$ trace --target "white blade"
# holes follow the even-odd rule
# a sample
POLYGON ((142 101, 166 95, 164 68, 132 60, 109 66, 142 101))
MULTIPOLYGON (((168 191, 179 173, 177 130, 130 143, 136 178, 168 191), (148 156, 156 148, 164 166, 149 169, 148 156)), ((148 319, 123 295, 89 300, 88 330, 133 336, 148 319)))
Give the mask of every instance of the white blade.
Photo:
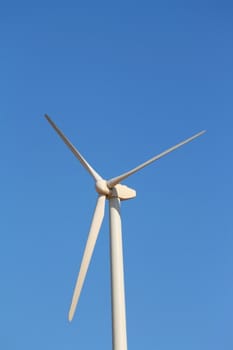
POLYGON ((106 197, 104 195, 98 196, 96 208, 94 213, 90 229, 88 238, 84 252, 79 273, 75 287, 71 304, 69 312, 69 320, 70 322, 73 318, 77 305, 80 295, 84 282, 89 265, 91 259, 93 254, 94 249, 101 225, 103 220, 105 207, 105 201, 106 197))
POLYGON ((62 139, 69 148, 78 159, 84 167, 92 176, 95 180, 96 181, 102 179, 102 178, 89 164, 80 153, 73 145, 68 139, 61 131, 51 119, 48 115, 45 114, 45 118, 47 119, 51 126, 52 126, 62 139))
POLYGON ((184 145, 198 137, 205 133, 205 130, 204 130, 181 142, 163 152, 156 156, 143 163, 142 164, 127 172, 122 174, 123 175, 118 176, 107 181, 107 184, 109 188, 111 188, 115 186, 117 184, 131 175, 135 173, 153 162, 161 158, 171 152, 184 145))

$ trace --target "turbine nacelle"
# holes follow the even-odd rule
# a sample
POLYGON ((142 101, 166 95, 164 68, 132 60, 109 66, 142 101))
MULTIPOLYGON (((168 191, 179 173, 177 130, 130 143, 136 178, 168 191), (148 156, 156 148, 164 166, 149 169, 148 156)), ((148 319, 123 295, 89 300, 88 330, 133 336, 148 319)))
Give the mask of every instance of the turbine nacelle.
POLYGON ((118 184, 112 189, 112 193, 111 197, 116 197, 120 199, 121 200, 126 200, 131 199, 135 197, 136 197, 136 192, 135 190, 128 187, 124 185, 118 184))

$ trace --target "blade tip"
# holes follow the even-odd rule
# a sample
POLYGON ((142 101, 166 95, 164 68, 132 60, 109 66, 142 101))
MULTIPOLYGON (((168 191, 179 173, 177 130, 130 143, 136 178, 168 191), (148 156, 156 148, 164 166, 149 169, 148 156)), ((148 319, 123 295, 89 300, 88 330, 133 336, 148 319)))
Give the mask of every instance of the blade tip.
POLYGON ((203 130, 194 135, 194 138, 197 137, 201 136, 207 132, 207 130, 203 130))

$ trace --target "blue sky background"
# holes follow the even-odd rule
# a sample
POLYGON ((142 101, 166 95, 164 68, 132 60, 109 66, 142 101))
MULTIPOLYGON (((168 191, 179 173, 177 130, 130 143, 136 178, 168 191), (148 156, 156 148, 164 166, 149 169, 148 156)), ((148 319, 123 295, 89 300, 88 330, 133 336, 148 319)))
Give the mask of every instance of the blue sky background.
POLYGON ((118 175, 187 137, 203 129, 209 130, 204 136, 136 174, 124 182, 137 190, 137 199, 122 203, 128 333, 128 349, 229 350, 233 347, 232 217, 233 179, 232 155, 233 143, 232 95, 233 81, 233 7, 231 1, 116 1, 42 1, 37 2, 21 1, 2 1, 0 7, 0 27, 1 77, 0 81, 1 159, 1 216, 0 273, 1 277, 0 348, 7 350, 34 350, 111 349, 111 331, 108 222, 108 208, 74 321, 69 325, 67 314, 96 199, 93 181, 43 118, 44 113, 48 113, 101 175, 108 178, 118 175))

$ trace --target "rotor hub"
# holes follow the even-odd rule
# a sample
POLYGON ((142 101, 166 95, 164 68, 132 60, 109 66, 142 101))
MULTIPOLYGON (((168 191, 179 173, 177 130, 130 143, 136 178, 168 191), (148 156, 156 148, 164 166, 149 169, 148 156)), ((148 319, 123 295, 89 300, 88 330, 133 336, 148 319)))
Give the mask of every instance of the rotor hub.
POLYGON ((102 179, 100 180, 98 180, 95 185, 96 190, 100 195, 104 195, 108 196, 110 194, 110 190, 107 185, 107 181, 102 179))
POLYGON ((108 199, 115 197, 120 199, 121 200, 125 200, 133 198, 136 196, 136 191, 124 185, 119 184, 115 185, 111 190, 108 186, 107 183, 107 181, 102 179, 96 182, 95 186, 97 193, 101 195, 105 195, 107 198, 108 199))

